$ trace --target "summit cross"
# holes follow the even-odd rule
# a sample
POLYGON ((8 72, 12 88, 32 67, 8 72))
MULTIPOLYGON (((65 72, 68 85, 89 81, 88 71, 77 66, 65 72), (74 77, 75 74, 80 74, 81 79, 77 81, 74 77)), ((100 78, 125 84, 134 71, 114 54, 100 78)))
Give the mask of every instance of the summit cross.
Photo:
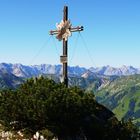
POLYGON ((74 32, 78 32, 83 31, 84 27, 83 29, 83 26, 72 27, 72 23, 71 25, 69 18, 68 20, 68 6, 64 6, 63 15, 63 19, 60 23, 56 25, 57 29, 56 30, 52 30, 50 31, 50 35, 56 35, 56 37, 59 41, 63 41, 63 54, 64 55, 60 56, 60 60, 63 65, 62 80, 62 81, 66 86, 67 88, 68 86, 68 37, 70 37, 73 31, 74 32))

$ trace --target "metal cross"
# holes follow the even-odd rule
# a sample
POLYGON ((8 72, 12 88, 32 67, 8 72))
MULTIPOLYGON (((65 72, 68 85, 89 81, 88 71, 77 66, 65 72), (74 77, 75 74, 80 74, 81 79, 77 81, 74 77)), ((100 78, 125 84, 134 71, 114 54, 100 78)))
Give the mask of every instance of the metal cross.
POLYGON ((60 24, 57 25, 57 30, 52 30, 50 31, 50 35, 56 35, 56 37, 59 41, 63 40, 63 54, 64 55, 60 56, 60 60, 63 65, 63 68, 62 81, 66 86, 67 88, 68 86, 68 37, 71 36, 72 31, 73 32, 78 32, 83 31, 84 27, 83 29, 83 26, 72 27, 70 21, 68 19, 68 6, 64 6, 64 10, 63 19, 60 24))

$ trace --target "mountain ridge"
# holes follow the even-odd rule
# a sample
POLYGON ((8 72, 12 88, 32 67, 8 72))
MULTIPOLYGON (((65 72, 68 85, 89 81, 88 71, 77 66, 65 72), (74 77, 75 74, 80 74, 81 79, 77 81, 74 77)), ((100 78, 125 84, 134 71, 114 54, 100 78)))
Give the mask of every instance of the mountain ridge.
MULTIPOLYGON (((43 64, 37 65, 25 65, 18 63, 13 64, 11 63, 0 63, 0 70, 2 71, 6 71, 7 73, 11 73, 16 76, 18 77, 29 78, 34 76, 38 76, 42 74, 52 74, 61 75, 62 71, 62 66, 60 65, 43 64)), ((97 67, 96 68, 94 67, 87 68, 78 66, 68 66, 68 74, 72 76, 80 76, 80 77, 86 73, 87 73, 88 71, 91 76, 91 72, 94 76, 95 74, 99 75, 114 76, 112 75, 123 76, 132 75, 136 74, 140 74, 140 68, 136 68, 132 66, 127 66, 123 65, 123 66, 118 68, 112 67, 108 65, 107 66, 97 67)), ((88 73, 87 76, 88 78, 88 73)))

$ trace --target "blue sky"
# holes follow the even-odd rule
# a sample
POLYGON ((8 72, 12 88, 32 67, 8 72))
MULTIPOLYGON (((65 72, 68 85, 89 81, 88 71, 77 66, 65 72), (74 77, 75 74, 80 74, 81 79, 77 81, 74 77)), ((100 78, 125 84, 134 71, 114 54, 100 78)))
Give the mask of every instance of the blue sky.
POLYGON ((59 57, 62 53, 62 42, 58 42, 54 37, 50 37, 49 30, 57 28, 55 26, 56 23, 61 21, 63 14, 63 6, 68 4, 69 8, 69 18, 71 21, 73 26, 82 25, 84 26, 84 31, 80 33, 73 33, 72 37, 69 38, 69 65, 78 65, 88 67, 94 66, 95 67, 99 66, 108 65, 118 67, 122 65, 132 65, 136 67, 140 67, 140 18, 140 0, 0 0, 0 49, 1 47, 0 56, 0 62, 16 63, 20 63, 28 65, 39 64, 43 63, 52 64, 60 64, 59 57))

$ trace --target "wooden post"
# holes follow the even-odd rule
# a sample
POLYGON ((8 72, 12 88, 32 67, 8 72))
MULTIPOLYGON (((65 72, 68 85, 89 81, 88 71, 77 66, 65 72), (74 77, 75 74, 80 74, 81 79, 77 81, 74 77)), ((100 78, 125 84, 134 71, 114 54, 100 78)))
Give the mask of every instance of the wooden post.
MULTIPOLYGON (((66 86, 67 88, 68 86, 68 67, 67 69, 68 63, 67 64, 68 61, 65 62, 63 62, 63 73, 62 78, 63 76, 63 82, 66 86)), ((63 40, 63 56, 67 57, 68 60, 68 41, 64 39, 63 40)), ((65 23, 68 19, 68 8, 66 5, 64 8, 64 12, 63 10, 64 14, 63 16, 63 20, 65 23)))

